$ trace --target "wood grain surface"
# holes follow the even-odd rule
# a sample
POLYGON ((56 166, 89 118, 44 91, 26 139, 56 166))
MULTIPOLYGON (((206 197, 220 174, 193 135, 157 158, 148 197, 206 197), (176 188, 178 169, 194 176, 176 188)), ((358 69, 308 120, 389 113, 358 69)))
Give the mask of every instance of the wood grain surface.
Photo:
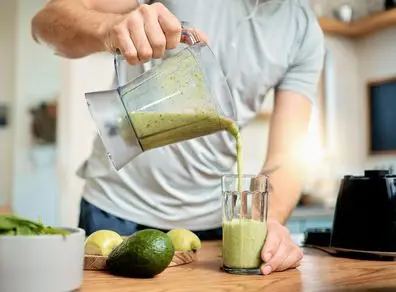
POLYGON ((309 292, 324 291, 328 292, 337 291, 374 291, 378 292, 391 291, 396 291, 396 262, 363 261, 334 257, 316 249, 304 249, 305 255, 300 268, 282 272, 274 273, 268 276, 243 276, 227 274, 221 270, 220 242, 204 242, 196 261, 190 264, 176 267, 169 269, 152 279, 131 279, 112 276, 103 272, 91 271, 84 271, 84 281, 81 291, 86 292, 120 292, 139 291, 162 292, 179 292, 186 291, 190 292, 213 291, 219 292, 240 291, 249 291, 294 292, 303 291, 309 292))
MULTIPOLYGON (((107 257, 105 256, 101 256, 85 255, 84 262, 84 270, 97 271, 101 271, 106 270, 106 263, 107 257)), ((168 267, 173 267, 181 265, 188 264, 196 260, 197 258, 197 253, 192 251, 186 252, 182 252, 179 251, 175 252, 174 256, 171 262, 168 267)))

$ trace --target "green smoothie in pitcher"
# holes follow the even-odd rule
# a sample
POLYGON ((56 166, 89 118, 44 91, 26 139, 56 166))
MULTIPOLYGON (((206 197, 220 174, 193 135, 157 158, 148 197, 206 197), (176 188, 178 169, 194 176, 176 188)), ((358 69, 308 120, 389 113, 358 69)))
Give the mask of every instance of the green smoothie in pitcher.
MULTIPOLYGON (((229 118, 220 116, 215 112, 208 110, 201 110, 196 112, 186 113, 148 112, 133 112, 129 113, 129 117, 141 145, 144 151, 168 145, 190 139, 215 133, 224 130, 228 131, 236 139, 237 164, 238 174, 242 173, 241 142, 240 134, 237 124, 229 118)), ((120 134, 127 143, 131 128, 127 121, 122 120, 119 128, 120 134)))

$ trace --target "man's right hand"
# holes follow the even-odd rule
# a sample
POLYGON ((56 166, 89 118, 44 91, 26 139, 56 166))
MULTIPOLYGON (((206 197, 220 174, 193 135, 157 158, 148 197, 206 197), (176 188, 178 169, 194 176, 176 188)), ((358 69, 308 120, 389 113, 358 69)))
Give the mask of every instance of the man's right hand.
POLYGON ((181 35, 181 24, 177 18, 161 3, 155 3, 150 5, 141 5, 125 16, 123 20, 111 28, 105 38, 105 44, 107 49, 111 51, 119 50, 131 65, 147 61, 153 58, 162 58, 166 49, 173 49, 180 43, 181 35))
MULTIPOLYGON (((181 33, 181 23, 163 4, 157 3, 149 5, 138 5, 138 1, 130 0, 51 0, 32 18, 32 34, 35 40, 40 43, 44 42, 50 45, 58 55, 68 58, 80 58, 98 52, 119 50, 130 64, 135 64, 147 61, 152 58, 162 58, 166 49, 173 49, 180 43, 181 33)), ((206 42, 206 36, 195 29, 200 41, 206 42)))

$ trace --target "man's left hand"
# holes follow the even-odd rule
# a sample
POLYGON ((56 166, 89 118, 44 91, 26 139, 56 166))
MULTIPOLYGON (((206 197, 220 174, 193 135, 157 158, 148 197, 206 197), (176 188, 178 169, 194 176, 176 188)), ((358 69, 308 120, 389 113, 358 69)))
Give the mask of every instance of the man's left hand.
POLYGON ((267 275, 275 271, 283 271, 292 268, 298 267, 303 256, 303 252, 293 241, 287 228, 281 224, 277 220, 268 219, 267 224, 268 231, 266 239, 261 255, 264 262, 261 268, 262 274, 267 275))

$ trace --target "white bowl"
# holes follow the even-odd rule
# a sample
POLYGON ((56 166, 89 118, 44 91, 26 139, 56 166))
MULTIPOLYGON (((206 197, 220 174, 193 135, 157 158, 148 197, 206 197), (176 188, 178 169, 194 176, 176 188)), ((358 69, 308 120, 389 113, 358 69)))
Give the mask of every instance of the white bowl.
POLYGON ((77 290, 81 287, 83 279, 84 247, 85 235, 85 231, 81 229, 77 229, 63 228, 73 232, 67 236, 57 235, 19 236, 0 236, 0 292, 64 292, 77 290))

